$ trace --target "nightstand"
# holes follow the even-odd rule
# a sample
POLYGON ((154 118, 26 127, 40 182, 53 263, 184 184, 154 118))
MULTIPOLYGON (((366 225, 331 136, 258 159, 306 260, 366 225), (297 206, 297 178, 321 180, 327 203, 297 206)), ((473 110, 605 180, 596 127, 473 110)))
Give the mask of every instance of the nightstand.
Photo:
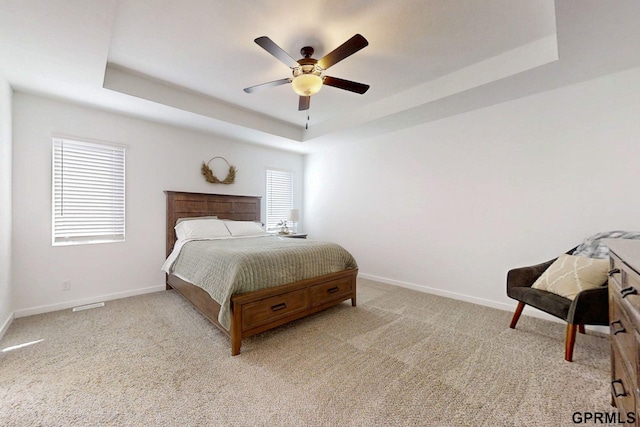
POLYGON ((291 238, 295 238, 306 239, 308 234, 306 233, 295 233, 297 234, 279 235, 281 237, 291 238))

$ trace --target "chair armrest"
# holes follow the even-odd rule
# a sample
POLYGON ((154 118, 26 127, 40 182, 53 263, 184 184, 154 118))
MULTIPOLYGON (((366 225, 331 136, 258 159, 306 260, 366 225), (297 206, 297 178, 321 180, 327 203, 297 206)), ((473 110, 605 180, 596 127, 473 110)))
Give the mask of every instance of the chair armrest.
POLYGON ((567 319, 569 323, 577 324, 598 325, 609 325, 609 313, 608 286, 605 284, 600 287, 586 290, 579 292, 569 308, 567 319))
POLYGON ((514 269, 508 271, 507 276, 507 290, 517 287, 531 287, 537 278, 541 276, 542 274, 557 258, 552 260, 532 266, 522 267, 514 269))

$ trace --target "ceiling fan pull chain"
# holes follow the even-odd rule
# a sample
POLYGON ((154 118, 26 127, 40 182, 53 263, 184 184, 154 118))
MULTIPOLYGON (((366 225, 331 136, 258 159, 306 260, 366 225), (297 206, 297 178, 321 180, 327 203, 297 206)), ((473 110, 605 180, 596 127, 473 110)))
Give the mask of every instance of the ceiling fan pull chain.
POLYGON ((308 110, 309 111, 308 109, 307 111, 307 122, 305 126, 305 129, 308 130, 309 119, 310 117, 308 110))

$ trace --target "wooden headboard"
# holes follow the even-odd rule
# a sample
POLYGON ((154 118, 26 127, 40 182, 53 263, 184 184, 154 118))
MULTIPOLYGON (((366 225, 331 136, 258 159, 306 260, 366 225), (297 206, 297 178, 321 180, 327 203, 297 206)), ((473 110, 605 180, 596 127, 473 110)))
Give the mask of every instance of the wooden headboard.
POLYGON ((242 196, 183 192, 165 191, 167 204, 166 209, 166 257, 171 253, 176 240, 174 228, 177 220, 184 217, 216 216, 221 219, 253 221, 261 221, 261 196, 242 196))

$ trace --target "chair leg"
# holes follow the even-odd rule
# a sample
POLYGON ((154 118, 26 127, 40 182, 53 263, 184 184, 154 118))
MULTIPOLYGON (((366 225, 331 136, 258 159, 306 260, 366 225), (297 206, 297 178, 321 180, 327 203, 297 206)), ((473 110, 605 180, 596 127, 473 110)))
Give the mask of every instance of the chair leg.
POLYGON ((573 351, 575 342, 577 325, 569 323, 567 325, 566 337, 565 348, 565 361, 572 362, 573 351))
POLYGON ((579 333, 584 334, 585 334, 585 328, 584 324, 580 324, 579 323, 578 328, 579 333))
POLYGON ((519 301, 511 321, 510 328, 514 329, 525 306, 524 302, 519 301))

